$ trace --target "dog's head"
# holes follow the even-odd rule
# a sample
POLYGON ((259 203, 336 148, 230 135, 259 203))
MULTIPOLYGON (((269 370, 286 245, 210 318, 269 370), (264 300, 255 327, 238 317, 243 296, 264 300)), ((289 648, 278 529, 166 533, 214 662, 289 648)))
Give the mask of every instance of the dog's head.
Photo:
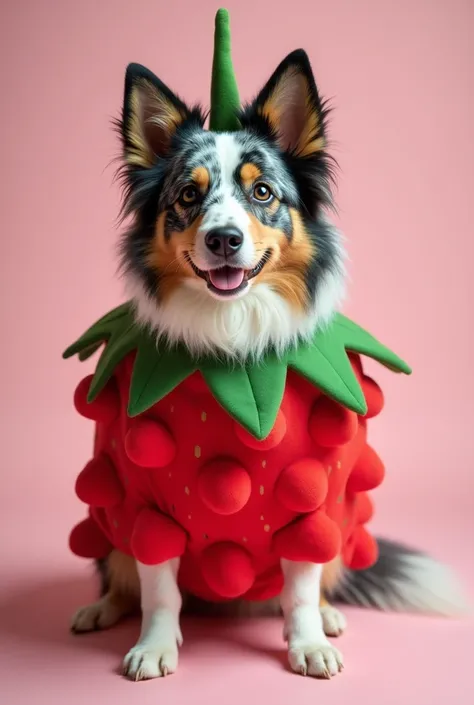
POLYGON ((257 97, 239 116, 241 131, 217 134, 204 129, 205 117, 199 108, 190 108, 144 67, 133 64, 127 68, 123 114, 120 126, 123 145, 122 173, 125 183, 125 212, 134 219, 122 242, 122 263, 130 292, 135 300, 139 317, 172 342, 182 341, 192 352, 221 351, 237 356, 260 355, 270 346, 280 351, 302 336, 310 335, 318 324, 328 320, 341 299, 343 287, 343 253, 339 235, 324 217, 323 208, 331 204, 331 164, 326 149, 326 111, 319 95, 306 54, 300 50, 292 53, 282 62, 257 97))

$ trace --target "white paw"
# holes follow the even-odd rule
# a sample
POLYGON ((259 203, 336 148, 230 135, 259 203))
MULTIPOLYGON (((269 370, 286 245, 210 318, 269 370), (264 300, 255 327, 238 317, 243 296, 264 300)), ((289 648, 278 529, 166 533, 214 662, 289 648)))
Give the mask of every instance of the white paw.
POLYGON ((292 670, 302 675, 307 675, 318 678, 328 679, 338 674, 343 668, 343 658, 339 651, 327 641, 323 642, 307 643, 296 642, 290 644, 288 653, 289 661, 292 670))
POLYGON ((123 609, 117 604, 104 597, 98 601, 87 606, 81 608, 76 612, 71 621, 71 631, 75 633, 82 633, 99 630, 106 629, 116 624, 124 613, 123 609))
POLYGON ((347 626, 347 621, 343 614, 337 609, 329 605, 320 608, 320 611, 322 619, 324 632, 327 636, 336 637, 341 635, 345 630, 347 626))
POLYGON ((170 641, 169 643, 149 644, 138 644, 131 649, 125 657, 123 664, 123 674, 133 680, 137 681, 163 677, 175 672, 178 665, 178 647, 176 641, 170 641))

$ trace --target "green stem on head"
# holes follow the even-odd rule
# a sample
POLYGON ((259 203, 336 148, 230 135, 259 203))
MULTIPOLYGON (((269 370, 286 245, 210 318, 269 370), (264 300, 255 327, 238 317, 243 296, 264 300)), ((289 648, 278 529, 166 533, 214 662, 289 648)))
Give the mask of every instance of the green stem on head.
POLYGON ((240 124, 237 116, 240 109, 240 99, 232 62, 231 49, 231 40, 228 11, 224 9, 218 9, 215 20, 214 49, 212 73, 210 122, 209 126, 211 131, 220 132, 235 131, 240 129, 240 124))

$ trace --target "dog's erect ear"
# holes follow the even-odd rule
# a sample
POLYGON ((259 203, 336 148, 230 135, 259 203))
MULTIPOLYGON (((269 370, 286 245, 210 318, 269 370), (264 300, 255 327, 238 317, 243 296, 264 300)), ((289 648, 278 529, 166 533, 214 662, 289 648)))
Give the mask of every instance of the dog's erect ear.
POLYGON ((295 50, 283 60, 255 100, 244 111, 243 124, 263 132, 270 132, 276 140, 282 150, 300 157, 310 157, 325 149, 325 112, 316 86, 308 56, 304 50, 295 50))
POLYGON ((125 162, 129 167, 148 168, 154 165, 158 159, 167 153, 173 136, 180 126, 195 115, 195 111, 190 110, 180 99, 149 70, 139 64, 130 64, 126 72, 124 101, 121 128, 125 162))

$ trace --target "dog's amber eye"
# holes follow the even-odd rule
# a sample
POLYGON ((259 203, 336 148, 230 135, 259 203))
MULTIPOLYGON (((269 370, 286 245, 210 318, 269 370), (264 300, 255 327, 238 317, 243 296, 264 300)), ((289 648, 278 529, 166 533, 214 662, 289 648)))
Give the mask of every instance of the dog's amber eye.
POLYGON ((179 199, 180 204, 184 206, 188 206, 192 205, 196 203, 199 197, 199 192, 197 188, 193 185, 186 185, 182 190, 180 194, 179 199))
POLYGON ((260 202, 264 202, 268 203, 269 201, 273 199, 273 195, 270 189, 266 184, 262 183, 258 183, 254 186, 253 193, 253 198, 260 202))

